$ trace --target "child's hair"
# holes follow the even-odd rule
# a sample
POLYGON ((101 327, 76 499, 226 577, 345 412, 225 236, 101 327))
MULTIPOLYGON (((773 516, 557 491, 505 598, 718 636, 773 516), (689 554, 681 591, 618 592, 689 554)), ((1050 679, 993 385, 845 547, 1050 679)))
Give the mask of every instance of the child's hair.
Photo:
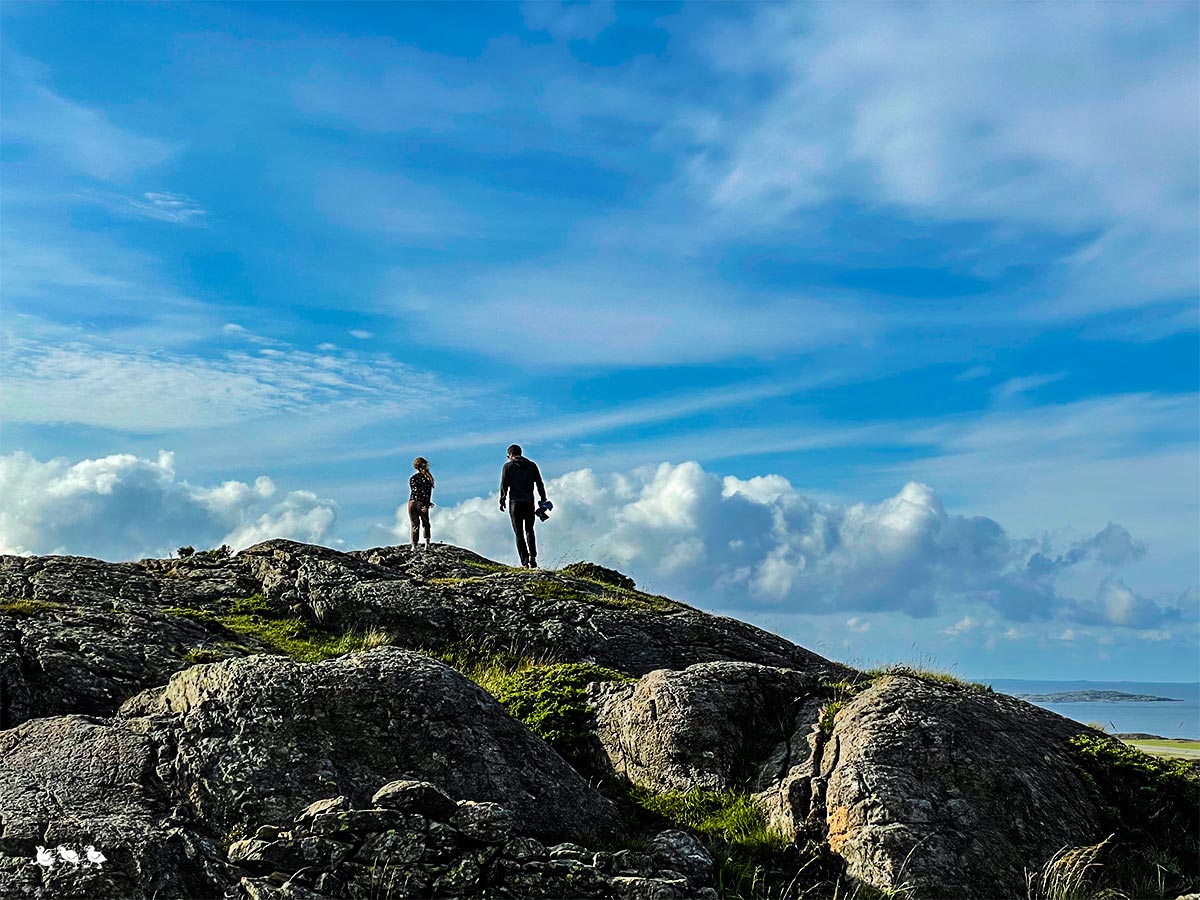
POLYGON ((416 457, 413 462, 413 466, 429 480, 430 486, 435 484, 434 477, 429 469, 428 461, 422 457, 416 457))

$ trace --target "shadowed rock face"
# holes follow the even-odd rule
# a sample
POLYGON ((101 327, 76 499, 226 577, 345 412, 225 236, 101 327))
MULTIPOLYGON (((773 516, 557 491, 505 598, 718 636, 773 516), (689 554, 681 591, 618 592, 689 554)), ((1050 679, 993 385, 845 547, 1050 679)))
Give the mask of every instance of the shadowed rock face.
POLYGON ((75 557, 24 558, 0 555, 0 727, 10 727, 32 717, 71 713, 111 715, 124 700, 190 666, 185 653, 198 648, 228 659, 271 649, 255 640, 176 614, 181 609, 213 613, 227 612, 231 600, 262 594, 278 613, 330 631, 386 629, 400 647, 434 650, 465 643, 511 649, 545 660, 589 661, 637 675, 659 668, 681 668, 700 661, 740 660, 819 671, 838 677, 847 670, 783 639, 736 620, 712 616, 678 603, 549 573, 509 570, 460 548, 440 546, 414 557, 404 548, 387 548, 349 553, 275 539, 226 559, 149 560, 116 564, 75 557), (19 612, 4 611, 15 600, 34 602, 19 612))
POLYGON ((547 838, 575 835, 594 838, 617 827, 615 809, 543 742, 506 714, 493 697, 452 669, 421 654, 382 648, 313 664, 263 656, 194 667, 173 677, 165 689, 132 699, 121 711, 127 726, 145 734, 168 755, 162 762, 173 793, 187 798, 200 817, 221 832, 254 822, 289 821, 305 804, 296 798, 344 794, 352 803, 365 804, 382 784, 407 776, 436 782, 458 797, 501 802, 512 810, 522 833, 547 838))
POLYGON ((818 686, 817 679, 805 672, 740 662, 700 663, 683 671, 659 670, 646 675, 636 683, 597 683, 590 687, 596 713, 596 733, 613 769, 635 784, 658 791, 686 791, 695 785, 714 792, 745 787, 777 741, 794 730, 796 714, 818 686))
POLYGON ((173 797, 156 772, 159 750, 154 741, 118 721, 69 716, 32 720, 0 734, 0 897, 11 898, 43 896, 137 899, 159 896, 218 897, 238 872, 225 863, 217 842, 177 807, 181 798, 173 797), (38 846, 53 849, 61 845, 86 858, 85 847, 99 847, 107 859, 101 868, 78 868, 61 864, 47 870, 33 863, 38 846))
POLYGON ((452 797, 504 804, 509 830, 543 839, 601 839, 613 836, 618 824, 615 808, 547 745, 506 714, 492 697, 451 669, 421 654, 383 648, 314 664, 264 656, 196 666, 174 676, 165 688, 142 693, 109 720, 72 716, 37 719, 0 733, 0 897, 32 896, 39 886, 54 895, 99 897, 218 896, 241 876, 222 851, 229 835, 244 834, 261 824, 291 822, 314 797, 335 795, 364 808, 382 786, 399 778, 436 776, 452 797), (91 843, 109 858, 102 869, 40 868, 32 863, 37 846, 81 848, 91 843))
MULTIPOLYGON (((145 687, 164 684, 171 674, 187 666, 182 656, 184 649, 214 642, 209 632, 197 622, 161 611, 166 608, 215 603, 221 596, 248 596, 258 590, 258 584, 237 568, 198 561, 186 564, 155 560, 116 564, 78 557, 26 558, 0 555, 0 728, 11 727, 29 718, 70 713, 109 715, 128 697, 145 687)), ((246 651, 230 650, 230 656, 246 651)))

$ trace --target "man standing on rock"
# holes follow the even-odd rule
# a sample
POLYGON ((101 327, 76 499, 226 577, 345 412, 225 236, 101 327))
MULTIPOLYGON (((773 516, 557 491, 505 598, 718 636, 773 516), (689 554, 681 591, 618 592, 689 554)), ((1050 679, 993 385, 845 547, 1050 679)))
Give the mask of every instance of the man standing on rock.
POLYGON ((514 444, 507 448, 508 460, 503 467, 500 488, 499 506, 501 511, 506 510, 506 498, 522 567, 537 568, 537 550, 534 530, 535 518, 534 487, 536 486, 542 502, 547 501, 546 491, 537 464, 523 457, 521 446, 514 444))

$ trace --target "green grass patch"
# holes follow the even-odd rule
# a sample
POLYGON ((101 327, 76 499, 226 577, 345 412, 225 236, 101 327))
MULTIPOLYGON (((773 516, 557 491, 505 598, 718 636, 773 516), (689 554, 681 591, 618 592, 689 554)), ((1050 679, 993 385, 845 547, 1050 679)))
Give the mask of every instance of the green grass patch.
POLYGON ((587 663, 558 663, 536 660, 514 648, 499 648, 487 645, 457 644, 425 652, 462 673, 496 698, 507 712, 552 746, 565 758, 579 766, 588 769, 587 740, 593 729, 592 710, 584 690, 589 683, 600 681, 636 681, 631 677, 618 671, 587 663))
POLYGON ((844 706, 846 701, 842 700, 830 700, 822 710, 819 722, 819 726, 821 733, 827 736, 832 735, 834 728, 834 723, 836 715, 844 706))
POLYGON ((45 614, 64 609, 66 605, 34 599, 14 599, 0 601, 0 613, 5 613, 16 616, 29 617, 45 614))
POLYGON ((541 579, 530 582, 527 590, 536 599, 547 601, 567 601, 584 602, 613 608, 643 611, 663 612, 686 608, 684 605, 665 597, 653 595, 630 589, 615 587, 610 584, 582 579, 602 589, 597 591, 584 591, 554 579, 541 579))
POLYGON ((1149 755, 1114 738, 1082 734, 1071 738, 1068 745, 1080 776, 1091 789, 1104 815, 1100 826, 1115 835, 1104 865, 1103 882, 1136 896, 1173 896, 1195 890, 1200 884, 1200 779, 1185 760, 1149 755))
POLYGON ((315 662, 363 649, 363 642, 361 636, 351 633, 336 634, 315 629, 294 618, 267 619, 254 614, 219 616, 219 622, 223 628, 236 634, 263 642, 281 653, 301 662, 315 662))
POLYGON ((222 661, 229 658, 229 652, 211 648, 197 647, 192 647, 182 654, 182 659, 190 665, 202 664, 222 661))
POLYGON ((1125 743, 1136 748, 1149 748, 1157 750, 1181 750, 1200 751, 1200 741, 1179 739, 1125 739, 1125 743))
POLYGON ((688 791, 655 792, 635 786, 631 791, 631 795, 637 805, 678 825, 718 840, 723 843, 755 852, 766 850, 780 850, 789 843, 787 839, 768 828, 763 814, 750 795, 731 791, 715 792, 695 787, 688 791))
POLYGON ((816 896, 796 891, 807 869, 811 871, 811 882, 823 881, 829 873, 830 857, 815 844, 796 853, 788 839, 768 827, 764 815, 750 795, 732 791, 715 792, 696 787, 688 791, 656 792, 633 786, 628 795, 637 808, 676 826, 699 834, 715 861, 714 885, 719 895, 727 900, 758 900, 762 898, 816 896))
POLYGON ((191 619, 209 626, 259 641, 280 653, 302 662, 313 662, 393 642, 390 635, 380 631, 335 633, 316 628, 295 617, 281 613, 273 608, 261 594, 229 600, 228 612, 218 613, 207 610, 173 607, 165 609, 166 613, 191 619))

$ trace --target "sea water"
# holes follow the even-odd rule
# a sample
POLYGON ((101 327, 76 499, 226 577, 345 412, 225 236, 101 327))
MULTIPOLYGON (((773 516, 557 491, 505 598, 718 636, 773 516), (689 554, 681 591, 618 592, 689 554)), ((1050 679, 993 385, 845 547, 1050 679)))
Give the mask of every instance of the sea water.
POLYGON ((1059 702, 1027 701, 1083 724, 1098 723, 1111 733, 1147 733, 1169 738, 1200 739, 1200 682, 1176 683, 1137 682, 1049 681, 1006 679, 985 679, 996 691, 1016 696, 1022 694, 1046 694, 1079 691, 1119 691, 1124 693, 1174 698, 1177 702, 1118 701, 1114 702, 1059 702))

